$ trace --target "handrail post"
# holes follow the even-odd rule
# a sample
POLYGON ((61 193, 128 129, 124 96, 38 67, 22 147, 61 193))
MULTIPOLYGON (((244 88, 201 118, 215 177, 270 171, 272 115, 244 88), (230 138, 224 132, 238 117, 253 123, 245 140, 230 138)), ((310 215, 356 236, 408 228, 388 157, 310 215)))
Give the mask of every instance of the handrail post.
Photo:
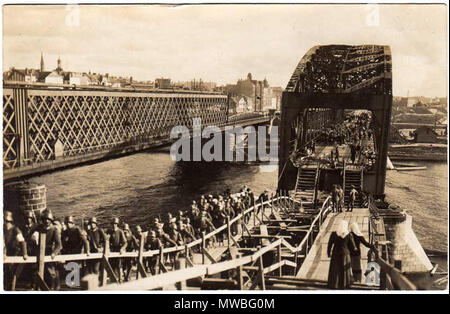
POLYGON ((185 252, 186 264, 185 268, 186 267, 187 269, 188 265, 189 253, 189 248, 188 244, 185 244, 185 250, 184 248, 185 252))
MULTIPOLYGON (((281 246, 281 242, 278 247, 278 263, 280 263, 281 263, 282 257, 281 256, 282 247, 281 246)), ((281 278, 282 274, 282 268, 281 264, 280 264, 279 268, 279 275, 281 278)))
MULTIPOLYGON (((240 264, 237 268, 237 270, 239 290, 244 290, 244 286, 243 271, 243 266, 241 265, 240 264)), ((237 259, 240 259, 242 255, 240 252, 237 256, 237 259)))
POLYGON ((202 252, 202 264, 205 264, 205 256, 206 244, 205 235, 205 231, 202 231, 202 236, 201 234, 202 240, 202 246, 201 244, 202 252))
POLYGON ((109 262, 110 244, 109 239, 106 239, 105 241, 105 245, 103 253, 103 258, 102 265, 103 265, 101 273, 101 280, 102 286, 105 286, 107 283, 107 263, 109 262))
POLYGON ((273 215, 274 207, 274 196, 272 192, 271 197, 271 215, 273 215))
POLYGON ((44 278, 45 259, 46 239, 46 233, 39 233, 39 254, 37 259, 38 265, 38 274, 43 280, 44 278))
POLYGON ((142 256, 144 251, 145 239, 144 234, 141 234, 140 237, 139 248, 137 261, 138 265, 138 270, 136 273, 136 279, 139 279, 139 267, 142 266, 142 267, 145 272, 145 267, 143 264, 143 256, 142 256))
POLYGON ((261 222, 263 225, 264 221, 264 213, 265 207, 263 203, 265 202, 262 200, 261 201, 261 222))
POLYGON ((262 255, 259 256, 258 271, 259 279, 261 290, 266 290, 264 274, 264 270, 263 259, 262 255))
POLYGON ((227 218, 227 237, 228 247, 228 251, 231 253, 230 249, 231 245, 231 233, 230 218, 229 216, 225 217, 227 218))

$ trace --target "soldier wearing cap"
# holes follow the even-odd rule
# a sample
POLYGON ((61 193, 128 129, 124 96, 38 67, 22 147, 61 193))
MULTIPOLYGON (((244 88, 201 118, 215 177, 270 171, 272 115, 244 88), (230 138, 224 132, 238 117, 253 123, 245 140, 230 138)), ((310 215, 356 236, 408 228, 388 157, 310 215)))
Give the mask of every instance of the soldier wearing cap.
MULTIPOLYGON (((184 240, 181 234, 178 230, 178 228, 176 222, 172 222, 169 227, 169 231, 168 234, 172 241, 176 243, 176 246, 183 246, 184 244, 184 240)), ((179 255, 179 253, 178 252, 173 252, 175 253, 169 253, 169 255, 174 263, 177 259, 179 255)))
MULTIPOLYGON (((89 219, 88 225, 90 226, 88 231, 88 235, 90 250, 93 253, 103 253, 106 240, 106 235, 103 229, 99 228, 97 224, 97 218, 93 217, 89 219)), ((99 274, 100 268, 100 260, 90 260, 88 262, 89 272, 92 274, 99 274)))
POLYGON ((259 214, 262 208, 263 212, 264 211, 264 207, 268 205, 263 205, 263 203, 268 201, 269 200, 269 196, 267 188, 259 197, 258 199, 261 206, 259 206, 257 210, 257 214, 259 214))
POLYGON ((157 236, 165 247, 173 246, 177 246, 177 243, 171 239, 171 238, 164 230, 161 225, 161 227, 156 230, 156 234, 157 236))
POLYGON ((64 222, 66 226, 66 229, 62 231, 62 250, 63 254, 79 254, 83 252, 83 248, 85 253, 89 254, 90 250, 89 249, 89 244, 87 238, 86 233, 79 228, 79 227, 75 225, 74 221, 73 216, 66 216, 64 222))
MULTIPOLYGON (((4 214, 4 258, 7 256, 13 256, 22 255, 25 261, 28 257, 27 250, 27 246, 24 238, 20 229, 15 226, 13 216, 10 211, 5 211, 4 214)), ((23 269, 23 264, 4 264, 4 286, 5 290, 15 290, 16 282, 17 279, 20 275, 23 269)))
MULTIPOLYGON (((37 226, 35 231, 46 235, 45 252, 46 256, 50 255, 53 260, 60 252, 62 247, 61 240, 61 234, 59 229, 53 224, 54 220, 53 215, 50 210, 44 210, 41 214, 41 223, 37 226)), ((44 280, 49 288, 49 289, 54 290, 58 290, 60 285, 59 278, 59 272, 56 263, 52 262, 46 262, 44 269, 44 280)), ((31 232, 32 235, 34 232, 31 232)))
POLYGON ((135 231, 133 235, 133 247, 137 250, 138 250, 140 246, 140 242, 142 237, 144 238, 144 244, 145 242, 146 233, 143 233, 142 229, 140 225, 138 225, 135 227, 135 231))
POLYGON ((154 217, 152 222, 150 226, 150 229, 156 232, 159 229, 163 227, 163 223, 161 223, 158 217, 154 217))
MULTIPOLYGON (((126 252, 131 252, 135 251, 139 249, 139 246, 137 240, 132 233, 128 223, 124 223, 123 228, 123 230, 127 244, 126 248, 126 252)), ((124 258, 123 260, 124 280, 128 282, 131 271, 131 270, 133 266, 133 258, 124 258)))
POLYGON ((184 225, 184 229, 190 234, 194 236, 195 239, 196 233, 194 228, 191 224, 191 222, 190 218, 186 218, 186 221, 184 225))
MULTIPOLYGON (((112 227, 107 233, 110 238, 110 248, 111 252, 120 252, 121 254, 125 252, 127 245, 127 241, 124 233, 119 227, 119 218, 114 218, 112 223, 112 227)), ((116 274, 117 278, 120 284, 122 281, 121 272, 122 260, 121 258, 112 258, 110 264, 116 274)))
POLYGON ((34 211, 26 211, 25 214, 25 225, 23 229, 24 230, 23 234, 25 239, 26 239, 27 245, 28 254, 33 255, 37 254, 37 246, 38 240, 37 238, 32 236, 31 232, 36 228, 36 218, 33 212, 34 211))
POLYGON ((25 219, 24 236, 26 237, 35 226, 36 224, 36 218, 33 212, 34 211, 28 210, 30 211, 25 211, 25 219))
MULTIPOLYGON (((163 246, 163 245, 161 241, 157 236, 157 234, 154 230, 150 230, 147 239, 145 243, 145 249, 146 251, 155 250, 160 250, 163 246)), ((160 256, 157 255, 150 257, 144 259, 144 262, 147 269, 147 271, 151 272, 152 275, 155 275, 159 273, 159 257, 160 256)))
POLYGON ((250 206, 254 206, 255 204, 255 196, 253 192, 250 188, 247 188, 248 195, 250 200, 250 206))
POLYGON ((173 217, 171 213, 167 213, 165 222, 164 223, 164 227, 163 227, 165 232, 168 233, 170 232, 170 224, 176 222, 176 218, 173 217))

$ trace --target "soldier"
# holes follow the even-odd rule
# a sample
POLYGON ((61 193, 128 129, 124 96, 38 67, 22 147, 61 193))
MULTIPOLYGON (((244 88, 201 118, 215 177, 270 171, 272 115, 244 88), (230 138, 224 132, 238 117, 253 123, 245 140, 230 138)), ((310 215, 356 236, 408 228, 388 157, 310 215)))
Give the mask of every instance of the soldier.
MULTIPOLYGON (((207 215, 206 211, 202 211, 200 221, 200 234, 202 234, 204 232, 206 234, 211 231, 215 230, 215 228, 211 221, 207 216, 207 215)), ((215 242, 215 238, 214 236, 211 240, 211 242, 215 242)))
MULTIPOLYGON (((123 230, 127 244, 126 248, 126 252, 131 252, 135 251, 140 248, 137 244, 137 240, 133 235, 128 224, 125 223, 123 229, 123 230)), ((123 264, 124 274, 124 280, 128 282, 130 274, 133 266, 133 258, 124 258, 123 264)))
POLYGON ((133 235, 133 246, 138 250, 140 247, 140 242, 142 237, 144 237, 144 244, 145 242, 145 235, 142 231, 142 230, 141 226, 137 225, 135 228, 135 232, 133 235))
POLYGON ((79 227, 75 225, 74 221, 73 216, 66 216, 65 221, 66 229, 62 231, 62 250, 63 254, 79 254, 83 251, 89 255, 89 244, 87 240, 87 236, 85 231, 80 229, 79 227))
POLYGON ((178 245, 182 245, 184 244, 184 240, 182 236, 178 231, 177 224, 175 223, 171 223, 170 225, 170 229, 168 234, 171 239, 175 242, 178 247, 178 245))
MULTIPOLYGON (((36 231, 41 234, 46 234, 45 253, 46 256, 50 255, 53 260, 60 252, 62 247, 61 242, 61 235, 60 231, 54 224, 54 219, 52 214, 50 210, 44 210, 41 215, 41 224, 36 227, 36 231)), ((57 266, 55 262, 46 262, 44 269, 44 278, 43 278, 49 289, 54 290, 59 290, 60 286, 59 277, 59 272, 57 266)), ((32 235, 35 232, 31 232, 32 235)))
MULTIPOLYGON (((3 229, 4 236, 4 260, 6 256, 15 256, 22 255, 24 260, 28 259, 27 245, 24 237, 20 229, 15 226, 13 216, 10 211, 4 211, 4 231, 3 229)), ((5 290, 15 290, 16 283, 17 279, 20 275, 23 269, 23 264, 4 264, 4 286, 5 290)))
POLYGON ((180 221, 184 222, 186 217, 185 218, 184 214, 182 210, 179 210, 177 214, 176 220, 179 221, 180 221))
MULTIPOLYGON (((170 226, 169 232, 168 234, 171 239, 175 242, 177 247, 179 246, 183 246, 184 244, 184 240, 181 234, 178 230, 177 224, 174 222, 175 223, 171 223, 170 226)), ((169 253, 174 264, 177 259, 178 259, 179 253, 180 252, 176 252, 172 253, 169 253)))
POLYGON ((27 245, 28 255, 37 255, 37 238, 32 238, 32 233, 31 235, 32 230, 36 229, 36 218, 33 212, 31 211, 26 211, 25 214, 25 223, 23 235, 26 240, 27 238, 27 245))
POLYGON ((187 232, 192 235, 194 236, 194 241, 195 239, 196 233, 194 228, 191 224, 190 218, 186 218, 186 223, 185 221, 184 227, 186 231, 187 232))
POLYGON ((351 185, 351 190, 349 194, 349 200, 348 204, 347 211, 352 212, 354 208, 355 203, 358 193, 354 186, 355 185, 351 185))
MULTIPOLYGON (((173 246, 177 247, 177 242, 176 242, 166 233, 165 232, 163 228, 161 226, 156 232, 156 234, 159 239, 163 245, 164 247, 168 247, 173 246)), ((170 257, 169 255, 169 259, 170 261, 170 257)))
POLYGON ((157 237, 158 237, 164 246, 165 247, 173 246, 177 246, 177 243, 174 241, 172 239, 167 233, 166 234, 164 230, 161 226, 156 232, 157 237))
MULTIPOLYGON (((112 227, 107 233, 110 238, 110 248, 111 252, 119 252, 120 254, 124 254, 127 246, 127 242, 123 231, 119 227, 119 218, 114 218, 112 223, 112 227)), ((118 282, 121 283, 122 279, 121 273, 122 259, 120 258, 111 258, 110 261, 111 266, 117 277, 118 282)))
POLYGON ((257 214, 259 214, 261 210, 264 212, 265 205, 263 205, 263 203, 268 201, 269 200, 269 196, 267 188, 258 198, 259 202, 261 205, 257 210, 257 214))
POLYGON ((201 195, 200 202, 199 200, 200 208, 203 209, 204 209, 207 203, 207 201, 204 195, 201 195))
POLYGON ((250 201, 250 206, 254 206, 255 204, 255 196, 253 192, 249 187, 247 190, 250 201))
MULTIPOLYGON (((161 241, 157 236, 156 232, 152 230, 149 233, 145 246, 146 251, 153 250, 160 250, 163 246, 162 242, 161 241)), ((155 275, 159 273, 159 257, 160 256, 156 255, 145 259, 145 263, 147 268, 147 271, 151 272, 152 275, 155 275)))
POLYGON ((191 231, 187 229, 187 227, 182 221, 178 221, 177 223, 177 227, 178 231, 183 239, 185 244, 188 243, 189 243, 195 240, 195 235, 191 231))
POLYGON ((156 232, 158 230, 163 227, 163 223, 161 223, 158 217, 154 217, 150 227, 151 229, 152 230, 156 232))
POLYGON ((163 227, 165 232, 167 233, 170 232, 170 224, 176 222, 176 218, 173 217, 171 213, 167 213, 165 222, 164 223, 164 227, 163 227))
MULTIPOLYGON (((97 227, 97 219, 94 217, 90 218, 88 223, 89 227, 88 234, 89 244, 91 253, 103 253, 105 245, 106 239, 106 235, 102 228, 97 227)), ((88 264, 89 272, 92 274, 99 274, 100 266, 100 260, 90 260, 88 264)))

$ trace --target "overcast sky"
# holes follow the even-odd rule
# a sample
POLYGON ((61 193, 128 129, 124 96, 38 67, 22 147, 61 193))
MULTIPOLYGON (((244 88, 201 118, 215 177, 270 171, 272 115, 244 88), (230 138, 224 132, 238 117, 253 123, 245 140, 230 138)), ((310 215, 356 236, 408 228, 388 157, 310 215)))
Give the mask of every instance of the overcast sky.
POLYGON ((393 81, 394 95, 405 96, 409 89, 409 95, 446 96, 447 86, 447 31, 446 9, 444 5, 383 5, 379 7, 379 22, 377 26, 377 8, 361 5, 248 5, 174 6, 91 6, 79 7, 79 20, 75 11, 64 6, 3 6, 3 66, 5 70, 13 66, 20 68, 39 68, 40 54, 44 53, 46 70, 56 69, 56 59, 61 56, 63 69, 73 71, 88 71, 127 76, 140 80, 153 80, 157 77, 169 77, 174 81, 188 80, 201 78, 205 81, 214 81, 220 84, 232 83, 251 72, 256 79, 268 78, 270 85, 285 87, 298 62, 308 49, 315 45, 328 44, 377 44, 390 45, 393 57, 393 81))

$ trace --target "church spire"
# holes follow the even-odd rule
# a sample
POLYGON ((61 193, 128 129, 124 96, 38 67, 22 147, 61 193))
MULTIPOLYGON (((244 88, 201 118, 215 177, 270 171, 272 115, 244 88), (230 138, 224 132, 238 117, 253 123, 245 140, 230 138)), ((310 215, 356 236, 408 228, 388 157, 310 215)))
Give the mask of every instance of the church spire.
POLYGON ((44 61, 43 54, 41 51, 40 69, 41 72, 45 71, 44 61))
POLYGON ((60 56, 60 54, 57 61, 57 68, 58 70, 62 70, 62 64, 60 56))

